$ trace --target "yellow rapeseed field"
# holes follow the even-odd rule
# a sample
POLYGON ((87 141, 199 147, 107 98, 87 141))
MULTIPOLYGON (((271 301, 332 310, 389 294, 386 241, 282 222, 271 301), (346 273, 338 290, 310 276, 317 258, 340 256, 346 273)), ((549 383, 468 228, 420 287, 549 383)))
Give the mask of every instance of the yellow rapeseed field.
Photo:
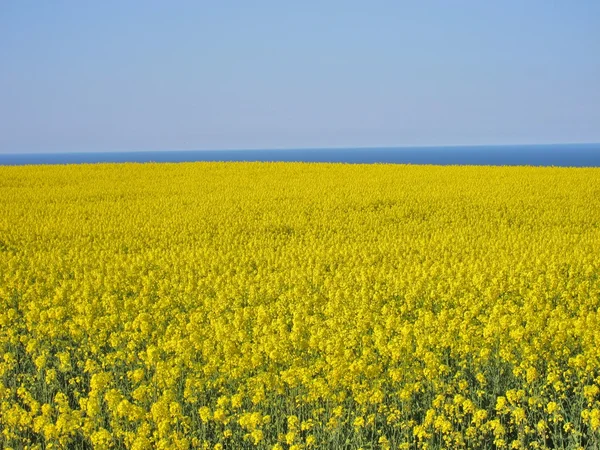
POLYGON ((6 449, 108 448, 149 449, 386 449, 485 448, 491 449, 600 448, 600 169, 267 163, 189 163, 181 164, 108 164, 65 166, 0 167, 0 447, 6 449))

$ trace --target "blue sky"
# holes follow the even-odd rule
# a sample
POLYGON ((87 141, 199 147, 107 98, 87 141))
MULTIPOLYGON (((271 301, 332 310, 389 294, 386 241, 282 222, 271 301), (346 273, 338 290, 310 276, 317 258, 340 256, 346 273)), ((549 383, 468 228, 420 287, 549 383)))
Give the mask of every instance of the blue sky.
POLYGON ((560 1, 351 1, 141 1, 59 1, 7 0, 0 2, 0 152, 95 151, 356 146, 385 146, 589 142, 600 142, 600 3, 596 0, 560 1))

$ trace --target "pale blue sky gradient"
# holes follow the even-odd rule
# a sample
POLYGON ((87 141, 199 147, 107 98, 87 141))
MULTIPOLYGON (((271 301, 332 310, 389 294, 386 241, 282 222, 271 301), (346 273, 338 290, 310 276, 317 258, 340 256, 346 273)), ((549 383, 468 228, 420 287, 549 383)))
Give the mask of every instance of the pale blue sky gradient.
POLYGON ((309 1, 298 2, 276 1, 55 1, 7 0, 0 2, 0 152, 33 152, 253 148, 287 148, 344 146, 385 146, 587 142, 600 142, 600 0, 559 1, 309 1))

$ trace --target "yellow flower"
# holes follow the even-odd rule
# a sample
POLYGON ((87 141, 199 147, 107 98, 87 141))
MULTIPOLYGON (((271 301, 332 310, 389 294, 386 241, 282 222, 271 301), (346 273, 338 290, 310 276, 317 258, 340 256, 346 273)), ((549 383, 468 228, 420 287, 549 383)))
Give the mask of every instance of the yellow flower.
POLYGON ((97 431, 91 435, 91 441, 95 448, 104 449, 110 448, 112 441, 112 435, 105 429, 102 428, 98 431, 97 431))
POLYGON ((356 428, 361 428, 365 426, 365 419, 362 417, 357 417, 353 422, 353 426, 356 428))
POLYGON ((264 437, 263 431, 259 429, 256 429, 251 432, 251 436, 253 440, 253 443, 256 445, 262 441, 264 437))
POLYGON ((292 431, 291 431, 285 434, 285 441, 288 445, 292 445, 296 438, 296 433, 292 431))
POLYGON ((220 408, 216 410, 215 411, 213 415, 214 419, 216 422, 225 423, 227 418, 225 411, 222 409, 220 408))
POLYGON ((204 422, 205 423, 209 421, 211 417, 211 413, 210 408, 206 407, 208 406, 202 406, 204 407, 200 407, 198 411, 200 417, 203 423, 204 422))
POLYGON ((329 436, 354 449, 373 440, 380 448, 519 448, 523 443, 550 442, 556 429, 576 440, 600 430, 600 385, 597 341, 600 258, 600 168, 587 168, 251 163, 183 163, 179 164, 112 164, 0 167, 0 381, 0 427, 3 445, 32 450, 73 447, 83 440, 95 448, 170 449, 218 449, 224 447, 319 448, 318 436, 329 436), (563 402, 569 402, 569 415, 561 416, 563 402))
POLYGON ((547 404, 546 411, 549 413, 547 414, 552 414, 557 411, 558 411, 559 407, 557 403, 552 401, 547 404))

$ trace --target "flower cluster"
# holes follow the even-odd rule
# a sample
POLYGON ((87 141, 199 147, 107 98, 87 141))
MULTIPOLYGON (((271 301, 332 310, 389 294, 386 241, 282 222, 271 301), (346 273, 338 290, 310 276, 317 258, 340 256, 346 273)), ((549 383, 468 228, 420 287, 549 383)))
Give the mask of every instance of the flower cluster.
POLYGON ((600 169, 516 167, 459 167, 278 163, 185 163, 0 167, 0 448, 251 449, 373 448, 392 449, 475 448, 600 448, 600 169))

